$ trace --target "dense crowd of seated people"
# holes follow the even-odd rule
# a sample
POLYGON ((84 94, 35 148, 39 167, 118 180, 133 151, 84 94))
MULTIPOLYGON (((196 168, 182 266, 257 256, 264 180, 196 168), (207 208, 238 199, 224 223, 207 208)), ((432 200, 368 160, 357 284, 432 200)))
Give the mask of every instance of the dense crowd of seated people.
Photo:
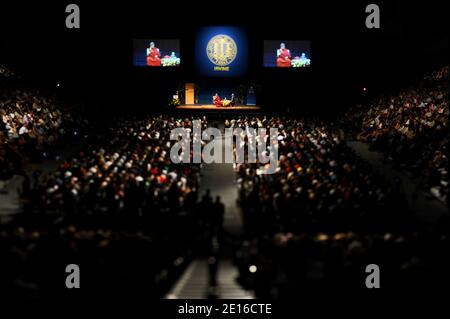
POLYGON ((371 262, 381 265, 387 270, 389 279, 398 278, 395 282, 400 285, 411 279, 411 285, 424 283, 423 278, 416 278, 424 275, 428 267, 436 266, 442 270, 443 265, 449 266, 448 257, 426 253, 426 244, 449 246, 449 237, 421 237, 421 226, 409 212, 399 180, 387 181, 354 153, 329 126, 324 123, 274 117, 243 117, 225 122, 228 127, 278 128, 279 139, 279 170, 273 175, 259 174, 262 164, 236 164, 237 182, 244 223, 244 239, 236 254, 236 261, 240 271, 240 281, 245 287, 254 289, 257 296, 274 298, 293 297, 312 288, 365 287, 359 275, 365 271, 363 266, 371 262))
POLYGON ((391 221, 397 215, 401 214, 402 210, 387 213, 386 208, 402 207, 404 199, 400 185, 392 185, 384 180, 382 176, 373 170, 370 165, 359 157, 340 139, 338 132, 334 132, 325 124, 308 121, 308 125, 302 120, 271 117, 269 118, 243 118, 229 122, 231 127, 277 127, 279 136, 279 167, 277 173, 265 175, 258 173, 258 165, 244 164, 236 166, 241 201, 245 210, 261 211, 257 221, 265 220, 270 228, 277 224, 281 227, 288 227, 294 230, 298 227, 319 224, 322 231, 324 227, 324 221, 328 221, 332 228, 349 225, 355 227, 373 226, 377 222, 387 215, 391 221), (294 208, 303 213, 299 215, 293 213, 294 208), (250 204, 247 210, 246 204, 250 204))
MULTIPOLYGON (((178 211, 181 205, 187 207, 192 204, 198 185, 198 167, 194 165, 178 165, 173 163, 170 158, 170 148, 173 143, 170 139, 170 132, 173 128, 193 125, 191 119, 177 119, 159 116, 142 120, 123 120, 109 128, 107 132, 101 134, 93 144, 80 152, 69 160, 62 163, 59 169, 41 178, 38 189, 34 189, 36 198, 33 203, 37 204, 39 210, 60 210, 66 213, 85 214, 96 212, 104 212, 108 214, 119 214, 123 211, 140 214, 144 211, 178 211)), ((202 121, 202 125, 207 125, 206 121, 202 121)))
POLYGON ((37 90, 16 83, 10 84, 6 83, 2 88, 0 95, 0 173, 2 179, 6 179, 23 168, 23 161, 39 161, 46 158, 54 157, 55 153, 67 141, 70 134, 81 130, 85 126, 82 117, 74 117, 71 108, 57 100, 54 96, 44 94, 37 90))
MULTIPOLYGON (((33 292, 54 291, 59 278, 51 278, 53 269, 47 269, 44 273, 49 277, 38 275, 31 269, 45 267, 45 257, 56 261, 52 268, 67 264, 70 259, 90 266, 88 276, 95 277, 94 287, 106 291, 114 285, 114 292, 127 287, 148 287, 148 296, 161 297, 163 290, 192 253, 193 242, 196 238, 197 222, 195 215, 198 188, 199 166, 195 164, 190 165, 174 164, 170 159, 170 131, 177 127, 192 127, 192 119, 181 119, 163 116, 155 116, 142 119, 119 120, 90 140, 89 145, 83 145, 77 154, 66 160, 54 171, 33 177, 28 188, 26 211, 0 233, 6 240, 6 256, 2 256, 5 260, 1 267, 8 267, 16 276, 11 276, 11 271, 0 271, 8 277, 1 280, 18 291, 29 290, 33 292)), ((201 124, 207 125, 206 119, 201 124)))
POLYGON ((449 179, 448 174, 448 141, 449 129, 448 125, 449 109, 449 98, 448 94, 449 78, 449 67, 447 66, 425 75, 422 81, 408 89, 396 94, 383 96, 368 105, 354 107, 341 119, 345 121, 345 127, 351 130, 359 140, 367 142, 376 150, 384 152, 388 158, 398 166, 412 172, 414 176, 420 179, 422 187, 444 200, 447 196, 449 179))
MULTIPOLYGON (((162 298, 193 256, 218 254, 212 242, 226 238, 221 229, 224 217, 224 207, 219 198, 214 201, 208 191, 199 202, 201 170, 200 164, 174 164, 170 157, 170 131, 175 128, 192 128, 194 117, 183 118, 170 115, 120 119, 95 128, 95 134, 78 146, 75 154, 62 160, 56 169, 43 173, 36 171, 24 180, 23 194, 24 212, 0 227, 0 291, 32 299, 47 293, 62 292, 65 273, 61 271, 67 264, 76 263, 88 270, 83 275, 89 288, 115 294, 140 288, 146 291, 146 297, 162 298)), ((448 214, 431 233, 409 211, 400 180, 387 180, 347 146, 340 131, 328 123, 317 120, 271 116, 244 116, 224 122, 226 128, 278 128, 279 158, 275 174, 261 174, 262 163, 235 164, 236 185, 244 228, 233 255, 239 270, 239 282, 243 287, 254 290, 257 297, 268 298, 294 297, 300 293, 323 288, 364 288, 364 269, 367 264, 374 263, 383 267, 384 284, 390 287, 420 287, 448 282, 450 276, 445 274, 450 265, 448 254, 443 254, 450 246, 448 214)), ((423 83, 398 95, 384 98, 369 106, 350 109, 343 123, 348 130, 420 177, 425 188, 439 187, 440 194, 448 190, 448 136, 448 67, 425 77, 423 83)), ((61 147, 67 135, 78 127, 77 119, 56 100, 33 90, 14 87, 0 91, 1 132, 0 162, 2 177, 21 170, 24 158, 39 159, 61 147)), ((208 118, 202 117, 202 129, 208 127, 208 118)))
MULTIPOLYGON (((0 95, 1 126, 0 131, 1 152, 0 157, 2 178, 8 179, 14 174, 24 175, 21 196, 25 213, 14 216, 13 220, 0 226, 0 292, 32 299, 61 292, 65 266, 70 263, 89 265, 84 275, 93 291, 112 292, 125 291, 128 287, 148 289, 147 296, 160 297, 180 272, 192 253, 193 242, 198 234, 198 225, 194 210, 197 200, 199 165, 174 165, 170 159, 170 129, 177 127, 192 127, 192 120, 158 116, 141 119, 119 120, 110 126, 104 123, 96 128, 96 133, 74 147, 75 154, 65 156, 56 170, 37 169, 30 175, 24 171, 28 163, 51 157, 65 147, 68 133, 80 132, 86 124, 82 117, 78 118, 56 99, 35 89, 31 89, 20 81, 9 82, 7 77, 0 95)), ((208 125, 205 118, 202 125, 208 125)))

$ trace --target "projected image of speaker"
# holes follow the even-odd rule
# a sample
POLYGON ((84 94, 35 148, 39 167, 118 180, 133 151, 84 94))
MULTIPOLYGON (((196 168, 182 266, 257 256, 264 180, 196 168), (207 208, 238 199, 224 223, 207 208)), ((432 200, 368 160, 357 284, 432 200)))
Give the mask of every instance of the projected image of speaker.
POLYGON ((311 64, 311 47, 310 41, 305 41, 295 40, 291 41, 275 40, 266 40, 264 43, 264 67, 291 68, 300 68, 309 67, 311 64))
POLYGON ((140 67, 174 67, 179 66, 181 61, 180 57, 179 40, 167 39, 134 39, 133 44, 133 65, 140 67))

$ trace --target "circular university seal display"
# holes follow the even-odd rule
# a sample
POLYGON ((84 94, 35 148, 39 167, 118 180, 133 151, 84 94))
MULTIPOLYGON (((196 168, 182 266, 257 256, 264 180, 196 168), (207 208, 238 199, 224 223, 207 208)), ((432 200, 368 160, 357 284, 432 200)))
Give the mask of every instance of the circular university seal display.
POLYGON ((231 37, 227 35, 219 34, 210 39, 207 45, 206 51, 208 57, 213 64, 220 66, 224 66, 228 65, 236 58, 237 52, 237 47, 235 41, 231 37))

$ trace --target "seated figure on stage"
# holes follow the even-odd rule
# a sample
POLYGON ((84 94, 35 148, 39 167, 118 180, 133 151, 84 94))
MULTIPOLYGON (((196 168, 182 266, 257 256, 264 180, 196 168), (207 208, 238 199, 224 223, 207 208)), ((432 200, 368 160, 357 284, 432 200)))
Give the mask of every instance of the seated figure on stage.
POLYGON ((230 102, 230 106, 235 106, 236 100, 234 93, 231 94, 230 102))
POLYGON ((223 105, 223 104, 218 94, 216 93, 213 98, 213 102, 216 107, 222 107, 223 105))
POLYGON ((150 66, 161 66, 161 55, 158 48, 156 48, 154 42, 150 42, 150 45, 148 49, 147 47, 147 65, 150 66))
POLYGON ((291 55, 290 50, 286 48, 284 43, 282 43, 281 42, 280 47, 277 51, 277 67, 291 67, 291 55))

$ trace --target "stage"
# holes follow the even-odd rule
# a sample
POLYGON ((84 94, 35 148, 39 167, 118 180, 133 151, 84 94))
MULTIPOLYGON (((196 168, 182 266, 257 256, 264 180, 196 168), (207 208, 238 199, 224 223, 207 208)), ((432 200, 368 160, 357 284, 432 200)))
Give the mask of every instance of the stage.
POLYGON ((261 109, 259 106, 253 105, 241 105, 222 107, 218 107, 213 104, 193 104, 191 105, 181 105, 176 107, 177 109, 186 110, 204 110, 225 111, 258 111, 261 109))

